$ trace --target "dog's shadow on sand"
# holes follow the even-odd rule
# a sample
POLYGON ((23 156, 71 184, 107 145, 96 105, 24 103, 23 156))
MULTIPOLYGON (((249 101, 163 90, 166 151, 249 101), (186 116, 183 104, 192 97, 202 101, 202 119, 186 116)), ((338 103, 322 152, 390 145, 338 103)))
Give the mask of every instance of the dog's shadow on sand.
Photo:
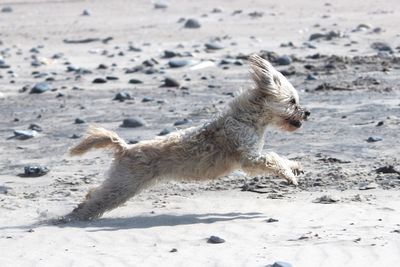
POLYGON ((114 231, 122 229, 144 229, 156 227, 185 225, 198 224, 209 224, 218 222, 238 220, 244 220, 262 218, 266 217, 261 213, 254 212, 252 213, 217 213, 195 214, 186 214, 176 215, 168 214, 152 215, 154 214, 125 218, 102 218, 94 221, 86 222, 72 222, 55 225, 61 228, 69 227, 86 228, 91 228, 87 230, 91 232, 104 231, 114 231))

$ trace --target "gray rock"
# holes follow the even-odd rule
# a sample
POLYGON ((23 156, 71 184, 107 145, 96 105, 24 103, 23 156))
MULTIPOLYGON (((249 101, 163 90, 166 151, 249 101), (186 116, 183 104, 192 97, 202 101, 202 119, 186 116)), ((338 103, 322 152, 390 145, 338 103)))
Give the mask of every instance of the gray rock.
POLYGON ((74 122, 76 124, 84 124, 85 122, 85 120, 78 118, 76 118, 74 122))
POLYGON ((360 190, 366 190, 375 189, 379 187, 379 185, 377 183, 373 182, 362 182, 361 184, 360 182, 359 189, 360 190))
POLYGON ((88 10, 87 9, 83 10, 83 11, 81 15, 82 16, 90 16, 91 14, 92 13, 88 10))
POLYGON ((326 195, 322 196, 313 200, 313 203, 330 204, 335 203, 340 201, 340 199, 334 196, 329 195, 326 195))
POLYGON ((393 50, 390 45, 384 42, 375 42, 371 44, 371 48, 378 51, 383 51, 391 53, 393 53, 393 50))
POLYGON ((130 79, 129 82, 131 84, 140 84, 144 82, 138 79, 130 79))
POLYGON ((19 176, 24 177, 38 177, 42 176, 46 174, 50 171, 46 166, 30 165, 28 165, 24 167, 24 173, 19 175, 19 176))
POLYGON ((107 82, 107 80, 103 78, 95 78, 92 82, 92 83, 97 84, 102 84, 107 82))
POLYGON ((124 119, 122 125, 119 127, 130 128, 134 128, 141 127, 145 125, 145 121, 143 119, 136 117, 134 118, 132 118, 124 119))
POLYGON ((291 57, 287 55, 283 55, 283 56, 278 57, 276 61, 277 64, 280 65, 289 65, 293 62, 292 61, 291 57))
POLYGON ((279 220, 278 219, 270 218, 265 221, 268 223, 278 222, 279 220))
POLYGON ((319 79, 315 76, 311 74, 308 74, 306 78, 306 80, 313 81, 311 80, 316 80, 319 79))
POLYGON ((191 64, 191 61, 183 59, 170 59, 168 63, 171 68, 177 68, 185 66, 191 64))
POLYGON ((106 76, 106 80, 118 80, 120 79, 116 76, 106 76))
POLYGON ((168 2, 166 1, 162 1, 160 0, 155 3, 154 4, 154 8, 157 9, 164 9, 168 8, 168 2))
POLYGON ((225 240, 217 236, 210 236, 207 241, 207 243, 214 244, 226 243, 225 242, 225 240))
POLYGON ((169 87, 179 87, 180 85, 180 84, 177 80, 170 77, 166 77, 164 81, 164 85, 162 86, 169 87))
POLYGON ((36 124, 29 124, 31 125, 27 128, 30 130, 33 130, 38 132, 42 132, 42 127, 40 125, 36 124))
POLYGON ((14 130, 14 138, 21 140, 24 140, 32 138, 36 136, 37 135, 37 131, 33 130, 14 130))
POLYGON ((188 124, 192 122, 188 119, 186 118, 185 118, 184 119, 176 121, 176 122, 172 125, 177 126, 188 124))
POLYGON ((310 35, 309 40, 310 41, 317 40, 315 39, 325 38, 326 35, 321 33, 314 33, 310 35))
POLYGON ((163 53, 163 58, 171 58, 175 57, 179 55, 177 52, 169 50, 165 50, 163 53))
POLYGON ((370 137, 366 140, 366 141, 370 143, 373 142, 378 142, 383 140, 383 138, 378 136, 372 136, 370 137))
POLYGON ((9 13, 13 12, 13 11, 12 7, 8 6, 4 6, 3 8, 2 6, 1 12, 5 13, 9 13))
POLYGON ((176 130, 174 129, 176 128, 170 127, 168 127, 164 129, 158 134, 158 136, 162 136, 167 135, 176 130))
POLYGON ((32 94, 40 94, 50 90, 52 90, 52 85, 46 82, 42 82, 35 84, 32 88, 30 92, 32 94))
POLYGON ((132 99, 131 95, 127 92, 120 92, 116 94, 113 100, 117 100, 121 102, 125 101, 126 100, 132 99))
POLYGON ((154 101, 154 98, 150 97, 144 97, 142 100, 142 102, 146 103, 144 102, 150 102, 154 101))
POLYGON ((293 265, 289 263, 281 261, 277 261, 270 267, 293 267, 293 265))
POLYGON ((213 50, 219 50, 224 48, 224 47, 221 43, 217 42, 209 42, 205 44, 206 49, 213 50))
POLYGON ((184 27, 187 28, 192 29, 196 29, 201 27, 201 25, 199 21, 195 19, 189 19, 185 22, 184 27))

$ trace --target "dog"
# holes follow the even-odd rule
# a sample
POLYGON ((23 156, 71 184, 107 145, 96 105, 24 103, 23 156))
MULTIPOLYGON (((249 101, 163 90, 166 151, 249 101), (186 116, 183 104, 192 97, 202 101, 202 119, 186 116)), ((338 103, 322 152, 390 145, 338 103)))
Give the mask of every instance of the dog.
POLYGON ((106 212, 118 207, 144 189, 162 180, 191 180, 200 181, 208 179, 214 179, 228 174, 235 170, 240 169, 250 175, 276 175, 295 185, 299 184, 296 177, 302 171, 299 163, 280 156, 273 152, 261 155, 267 126, 275 126, 289 132, 299 129, 304 121, 309 117, 310 112, 300 106, 298 93, 287 79, 266 60, 257 55, 250 55, 249 59, 251 76, 254 83, 253 87, 243 92, 230 103, 226 111, 214 119, 198 127, 193 127, 151 140, 129 145, 115 133, 98 127, 90 127, 86 136, 79 144, 70 150, 71 155, 81 155, 93 148, 106 148, 114 150, 114 158, 105 180, 100 186, 90 191, 82 203, 63 218, 69 221, 74 220, 89 220, 98 218, 106 212))

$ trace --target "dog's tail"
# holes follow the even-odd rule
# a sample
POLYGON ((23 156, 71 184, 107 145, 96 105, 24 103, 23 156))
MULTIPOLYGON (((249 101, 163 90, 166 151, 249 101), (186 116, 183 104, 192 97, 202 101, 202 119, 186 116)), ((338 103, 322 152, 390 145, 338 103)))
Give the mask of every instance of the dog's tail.
POLYGON ((127 143, 114 132, 106 130, 106 129, 94 126, 90 126, 88 131, 81 143, 70 149, 70 155, 74 156, 81 155, 85 153, 89 150, 93 148, 110 148, 114 150, 119 154, 122 154, 128 147, 127 143))

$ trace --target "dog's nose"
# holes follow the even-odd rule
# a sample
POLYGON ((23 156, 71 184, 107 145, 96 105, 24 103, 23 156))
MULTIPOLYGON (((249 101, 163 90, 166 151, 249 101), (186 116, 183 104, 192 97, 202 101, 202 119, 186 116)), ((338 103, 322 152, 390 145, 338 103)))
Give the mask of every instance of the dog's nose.
POLYGON ((311 114, 310 111, 307 110, 304 112, 305 118, 308 118, 310 115, 311 114))

